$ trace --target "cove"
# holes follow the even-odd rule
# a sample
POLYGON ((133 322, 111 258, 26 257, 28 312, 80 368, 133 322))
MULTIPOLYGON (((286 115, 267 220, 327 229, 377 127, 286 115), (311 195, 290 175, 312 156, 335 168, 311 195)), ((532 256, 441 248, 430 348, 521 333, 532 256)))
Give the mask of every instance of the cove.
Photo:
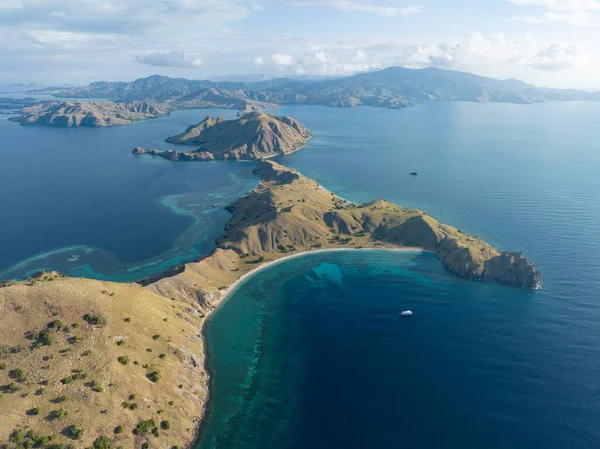
POLYGON ((393 448, 532 448, 592 448, 600 437, 596 422, 600 418, 597 403, 598 345, 582 339, 559 302, 544 301, 546 293, 460 279, 448 273, 433 254, 364 250, 309 254, 275 264, 251 276, 238 286, 207 323, 208 366, 211 372, 211 398, 196 449, 370 447, 393 448), (399 318, 398 312, 410 308, 416 313, 411 319, 399 318))

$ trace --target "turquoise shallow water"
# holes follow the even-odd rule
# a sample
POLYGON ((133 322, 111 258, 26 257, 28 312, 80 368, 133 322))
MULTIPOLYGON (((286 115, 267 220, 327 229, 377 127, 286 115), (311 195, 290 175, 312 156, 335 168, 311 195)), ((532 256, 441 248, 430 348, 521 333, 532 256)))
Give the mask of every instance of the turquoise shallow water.
POLYGON ((207 422, 196 448, 399 448, 596 448, 599 442, 600 370, 599 322, 596 315, 574 310, 545 291, 530 291, 460 279, 446 272, 433 254, 376 251, 311 254, 276 265, 247 280, 212 317, 208 326, 212 395, 207 422), (399 311, 413 309, 413 318, 399 318, 399 311))

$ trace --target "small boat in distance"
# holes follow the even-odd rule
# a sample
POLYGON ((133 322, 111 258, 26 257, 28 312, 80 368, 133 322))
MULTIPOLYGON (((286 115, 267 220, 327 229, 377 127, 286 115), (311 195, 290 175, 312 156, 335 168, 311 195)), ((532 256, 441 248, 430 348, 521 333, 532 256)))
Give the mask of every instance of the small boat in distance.
POLYGON ((412 176, 416 176, 419 174, 416 172, 410 172, 409 174, 412 176))
POLYGON ((403 317, 412 316, 413 314, 414 313, 410 310, 405 310, 400 313, 399 316, 403 317))

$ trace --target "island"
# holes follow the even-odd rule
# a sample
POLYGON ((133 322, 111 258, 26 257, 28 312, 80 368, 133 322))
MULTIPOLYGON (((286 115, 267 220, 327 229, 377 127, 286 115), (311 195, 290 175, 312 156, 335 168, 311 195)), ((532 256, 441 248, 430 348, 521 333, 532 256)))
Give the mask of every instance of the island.
POLYGON ((520 288, 538 288, 540 271, 519 252, 501 252, 478 237, 472 237, 451 226, 442 223, 418 209, 408 209, 380 199, 363 204, 351 203, 322 188, 317 182, 271 160, 263 160, 254 171, 261 184, 227 208, 232 214, 212 254, 197 262, 176 267, 158 277, 134 283, 120 283, 63 276, 54 272, 42 273, 25 281, 0 283, 0 409, 0 446, 47 447, 50 443, 62 447, 129 448, 148 443, 153 447, 192 447, 208 398, 208 373, 206 367, 205 342, 201 330, 207 318, 241 280, 274 262, 314 251, 376 249, 387 250, 413 249, 435 253, 443 265, 456 276, 481 281, 494 281, 520 288))
POLYGON ((182 161, 235 160, 258 160, 291 153, 304 147, 311 136, 310 131, 298 121, 288 116, 278 116, 260 112, 250 112, 238 119, 230 120, 209 116, 200 123, 196 125, 188 127, 184 133, 167 138, 166 142, 175 144, 198 147, 196 151, 180 152, 173 150, 162 151, 154 150, 146 150, 137 146, 132 153, 138 155, 149 154, 175 161, 182 161))
POLYGON ((9 120, 18 122, 22 125, 40 125, 66 128, 71 127, 102 127, 126 125, 136 121, 168 115, 171 110, 170 106, 163 104, 136 101, 124 103, 120 102, 71 102, 49 101, 24 107, 18 116, 9 118, 9 120))

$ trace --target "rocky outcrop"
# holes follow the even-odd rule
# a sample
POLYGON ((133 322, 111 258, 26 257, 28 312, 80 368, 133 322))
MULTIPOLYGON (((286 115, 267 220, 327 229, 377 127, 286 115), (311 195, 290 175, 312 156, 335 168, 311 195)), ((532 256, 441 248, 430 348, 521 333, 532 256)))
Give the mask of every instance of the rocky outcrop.
POLYGON ((175 161, 203 161, 216 159, 221 160, 259 160, 296 151, 304 147, 311 134, 301 123, 290 117, 272 115, 260 112, 251 112, 236 120, 230 120, 209 116, 198 125, 190 126, 184 133, 165 139, 169 143, 190 146, 198 146, 199 150, 192 152, 179 152, 172 150, 162 151, 154 150, 134 149, 133 154, 149 154, 175 161))
POLYGON ((213 154, 208 152, 178 152, 173 150, 169 150, 161 151, 155 149, 147 150, 140 147, 136 147, 131 154, 138 155, 148 154, 151 155, 161 157, 168 160, 175 161, 207 161, 214 160, 213 154))
POLYGON ((20 115, 9 119, 25 125, 38 125, 58 127, 101 127, 125 125, 136 121, 163 116, 170 113, 171 108, 164 104, 141 102, 120 103, 106 102, 63 102, 51 101, 37 104, 23 108, 20 115))

